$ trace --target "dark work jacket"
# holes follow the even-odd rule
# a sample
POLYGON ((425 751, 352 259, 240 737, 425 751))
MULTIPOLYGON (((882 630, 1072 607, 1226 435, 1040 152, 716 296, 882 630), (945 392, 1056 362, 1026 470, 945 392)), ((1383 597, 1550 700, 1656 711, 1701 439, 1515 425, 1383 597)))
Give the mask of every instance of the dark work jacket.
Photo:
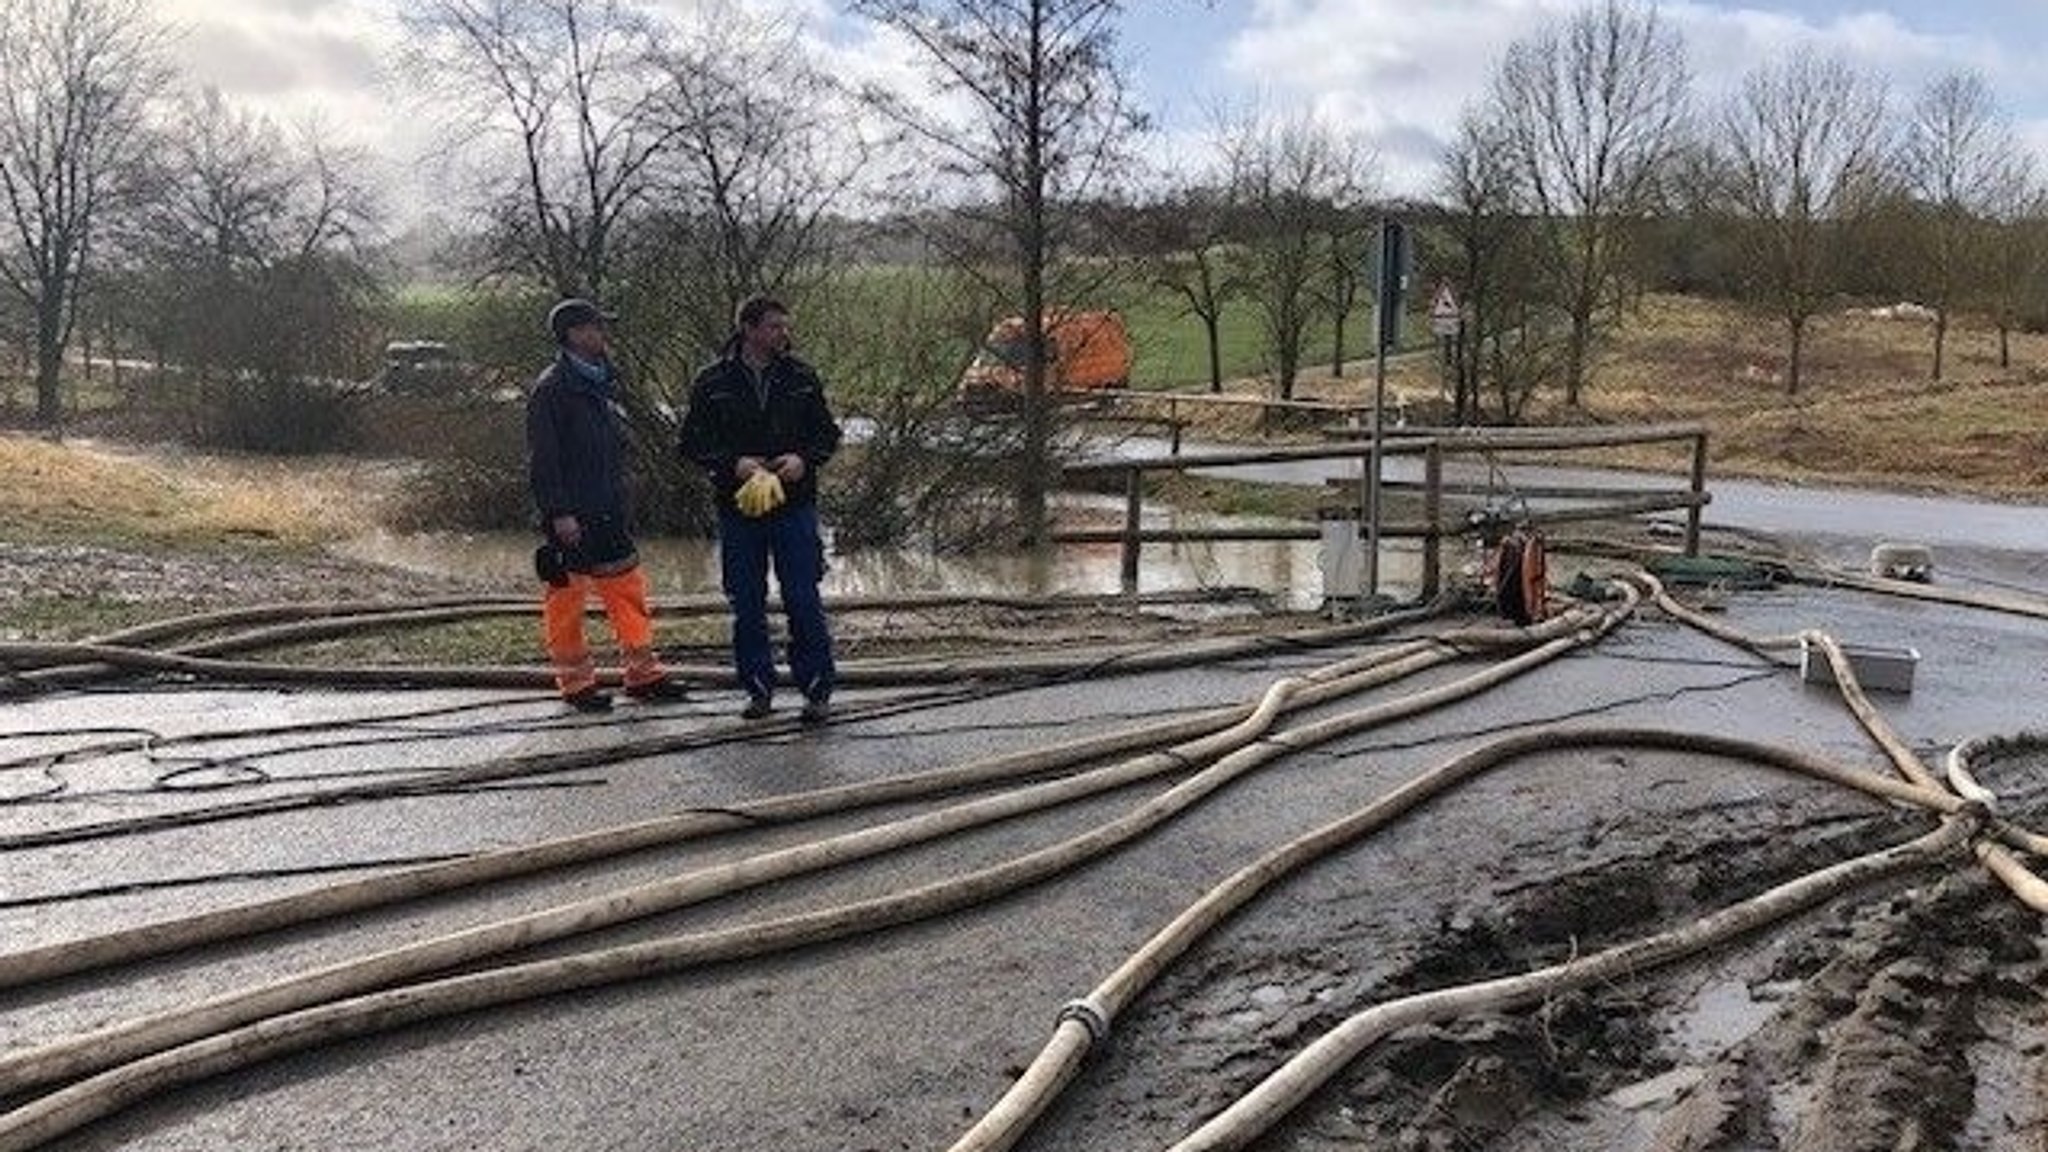
POLYGON ((804 478, 784 487, 788 505, 799 506, 816 500, 818 472, 838 447, 842 432, 827 407, 822 381, 811 367, 793 356, 778 356, 764 371, 767 387, 765 403, 757 396, 753 379, 736 348, 697 374, 680 433, 680 453, 703 470, 723 505, 731 507, 739 482, 734 473, 736 459, 746 455, 765 461, 794 452, 806 461, 804 478))
POLYGON ((626 441, 615 401, 616 375, 605 383, 588 379, 563 354, 538 377, 527 403, 526 429, 530 488, 544 531, 552 539, 549 523, 556 516, 573 513, 584 526, 583 556, 570 556, 570 567, 579 570, 608 568, 629 561, 634 551, 627 529, 628 508, 624 480, 626 441))

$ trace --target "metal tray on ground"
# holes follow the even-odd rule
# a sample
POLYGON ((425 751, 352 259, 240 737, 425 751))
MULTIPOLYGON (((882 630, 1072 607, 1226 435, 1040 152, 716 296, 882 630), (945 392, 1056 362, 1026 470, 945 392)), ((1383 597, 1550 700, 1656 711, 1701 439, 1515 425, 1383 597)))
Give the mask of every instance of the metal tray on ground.
MULTIPOLYGON (((1841 648, 1858 683, 1867 691, 1910 693, 1920 655, 1916 648, 1841 643, 1841 648)), ((1809 642, 1801 641, 1801 677, 1808 684, 1834 685, 1836 681, 1833 667, 1823 649, 1809 642)))

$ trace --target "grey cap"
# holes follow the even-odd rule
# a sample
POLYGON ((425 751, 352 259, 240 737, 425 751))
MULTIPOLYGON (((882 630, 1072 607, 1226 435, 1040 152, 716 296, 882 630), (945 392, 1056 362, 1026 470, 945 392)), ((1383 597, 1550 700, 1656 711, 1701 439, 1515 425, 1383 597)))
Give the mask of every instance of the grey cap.
POLYGON ((565 343, 569 330, 580 325, 599 322, 608 323, 617 319, 616 315, 602 309, 590 300, 582 298, 568 298, 559 302, 552 307, 548 315, 548 326, 557 344, 565 343))

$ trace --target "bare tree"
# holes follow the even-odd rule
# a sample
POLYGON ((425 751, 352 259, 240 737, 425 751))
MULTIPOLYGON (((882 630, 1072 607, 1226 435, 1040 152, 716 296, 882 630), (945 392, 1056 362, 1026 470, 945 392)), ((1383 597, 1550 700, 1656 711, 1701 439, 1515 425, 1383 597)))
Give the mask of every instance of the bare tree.
POLYGON ((1314 294, 1331 321, 1331 378, 1343 377, 1346 360, 1346 332, 1349 318, 1368 289, 1366 283, 1368 264, 1365 254, 1378 226, 1375 218, 1354 206, 1347 206, 1334 211, 1323 249, 1325 267, 1314 294))
POLYGON ((1720 114, 1728 203, 1740 222, 1745 274, 1754 301, 1784 323, 1788 342, 1785 381, 1787 394, 1796 394, 1801 384, 1807 326, 1836 288, 1834 274, 1841 243, 1850 224, 1868 211, 1867 196, 1890 149, 1888 99, 1882 82, 1857 73, 1844 62, 1802 51, 1752 71, 1720 114))
MULTIPOLYGON (((1540 338, 1529 321, 1544 283, 1530 272, 1534 263, 1532 226, 1515 211, 1516 179, 1504 143, 1504 126, 1473 107, 1462 116, 1458 133, 1442 158, 1441 190, 1447 209, 1445 228, 1453 247, 1446 264, 1460 297, 1462 321, 1451 351, 1454 423, 1465 424, 1484 420, 1483 387, 1490 378, 1498 395, 1500 421, 1514 423, 1536 387, 1551 382, 1541 372, 1513 363, 1515 353, 1528 350, 1540 338)), ((1555 358, 1545 356, 1536 361, 1547 365, 1555 358)))
POLYGON ((160 356, 169 355, 196 390, 181 412, 199 438, 243 448, 312 449, 333 447, 345 415, 328 382, 356 375, 364 359, 371 298, 377 288, 357 248, 378 212, 367 190, 349 174, 362 164, 317 123, 290 137, 265 118, 236 109, 210 88, 186 100, 159 137, 152 197, 125 249, 138 286, 155 286, 130 293, 132 327, 148 335, 160 356))
POLYGON ((1129 175, 1129 144, 1145 123, 1132 104, 1115 52, 1123 0, 851 0, 850 9, 907 39, 922 55, 937 98, 909 101, 901 93, 870 91, 870 100, 931 157, 926 183, 961 196, 955 211, 999 245, 992 262, 986 253, 956 247, 957 266, 971 275, 996 267, 1003 297, 1012 300, 1025 326, 1022 411, 1024 433, 1015 478, 1018 527, 1026 544, 1043 543, 1052 460, 1053 426, 1045 359, 1044 318, 1049 305, 1072 303, 1058 298, 1060 263, 1073 241, 1079 211, 1129 175), (966 108, 965 122, 944 112, 948 108, 966 108))
POLYGON ((1255 108, 1239 114, 1223 126, 1221 139, 1246 258, 1245 280, 1259 310, 1262 331, 1273 368, 1276 398, 1291 399, 1303 356, 1305 337, 1320 297, 1327 296, 1328 250, 1333 235, 1343 230, 1345 217, 1365 199, 1364 150, 1336 130, 1305 116, 1277 117, 1255 108))
POLYGON ((1556 281, 1555 295, 1569 324, 1564 377, 1567 404, 1579 404, 1604 304, 1616 298, 1631 226, 1655 206, 1666 161, 1683 142, 1689 84, 1684 48, 1676 32, 1662 25, 1655 9, 1624 0, 1604 0, 1599 6, 1580 10, 1561 24, 1511 45, 1494 79, 1492 116, 1500 122, 1523 204, 1538 222, 1546 253, 1541 271, 1556 281))
POLYGON ((634 297, 662 296, 653 310, 685 334, 679 354, 702 357, 729 335, 733 303, 756 291, 794 296, 827 265, 837 234, 835 213, 851 195, 871 149, 841 93, 813 64, 792 28, 752 17, 731 0, 716 0, 657 55, 662 81, 649 111, 669 145, 649 164, 656 198, 634 257, 649 274, 635 277, 634 297))
POLYGON ((1946 337, 1955 309, 1967 302, 1981 280, 1993 234, 1989 222, 2025 199, 2028 176, 2011 129, 1982 77, 1971 73, 1954 73, 1933 82, 1917 102, 1902 145, 1900 163, 1909 196, 1918 212, 1908 280, 1935 316, 1932 379, 1942 379, 1946 337))
POLYGON ((650 25, 636 7, 622 0, 424 0, 404 16, 411 37, 405 71, 449 118, 450 149, 476 165, 502 271, 536 279, 559 295, 608 293, 620 230, 652 190, 649 166, 671 139, 674 123, 655 116, 662 77, 653 60, 650 25))
POLYGON ((77 318, 79 288, 88 273, 98 233, 121 205, 145 146, 148 106, 167 79, 159 36, 135 0, 0 0, 0 167, 0 200, 4 200, 4 239, 0 239, 0 283, 33 313, 38 424, 54 428, 60 419, 59 370, 77 318))
POLYGON ((2025 180, 2013 187, 2011 199, 1995 207, 1990 257, 1985 270, 1983 302, 1999 332, 1999 368, 2011 368, 2011 331, 2037 320, 2048 311, 2048 188, 2044 188, 2038 172, 2029 164, 2025 180))
POLYGON ((1203 329, 1210 392, 1222 392, 1221 321, 1224 308, 1244 291, 1232 237, 1228 189, 1199 184, 1180 187, 1139 215, 1138 241, 1146 261, 1151 282, 1173 294, 1180 301, 1179 317, 1196 319, 1203 329))

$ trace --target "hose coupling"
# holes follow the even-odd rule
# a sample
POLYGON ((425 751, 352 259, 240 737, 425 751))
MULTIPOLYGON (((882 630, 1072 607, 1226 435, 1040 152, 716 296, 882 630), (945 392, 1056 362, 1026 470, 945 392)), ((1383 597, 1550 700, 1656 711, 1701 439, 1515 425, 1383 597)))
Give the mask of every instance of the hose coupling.
POLYGON ((1056 1025, 1072 1020, 1080 1022, 1089 1034, 1089 1044, 1091 1048, 1098 1046, 1108 1038, 1111 1026, 1108 1016, 1092 998, 1082 998, 1069 1001, 1062 1005, 1056 1019, 1056 1025))

